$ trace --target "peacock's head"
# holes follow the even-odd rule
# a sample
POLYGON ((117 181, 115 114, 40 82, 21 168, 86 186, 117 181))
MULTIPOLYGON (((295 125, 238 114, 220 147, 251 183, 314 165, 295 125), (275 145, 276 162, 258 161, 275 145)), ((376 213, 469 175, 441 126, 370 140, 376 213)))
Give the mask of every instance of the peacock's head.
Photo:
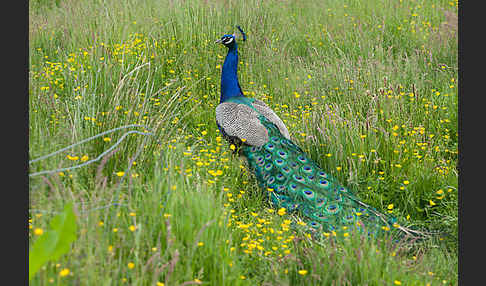
MULTIPOLYGON (((224 45, 229 48, 231 48, 235 46, 236 42, 236 37, 237 39, 236 33, 232 33, 234 34, 226 34, 222 36, 219 40, 215 41, 215 43, 220 43, 224 45)), ((246 35, 240 27, 241 26, 236 26, 240 32, 244 41, 246 41, 246 35)))

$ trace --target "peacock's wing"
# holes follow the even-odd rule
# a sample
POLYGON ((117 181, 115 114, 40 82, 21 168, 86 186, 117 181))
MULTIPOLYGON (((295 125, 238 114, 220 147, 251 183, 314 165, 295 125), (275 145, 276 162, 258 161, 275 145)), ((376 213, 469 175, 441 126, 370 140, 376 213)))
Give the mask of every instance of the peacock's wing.
POLYGON ((263 126, 258 118, 258 112, 247 105, 233 102, 225 102, 218 105, 216 109, 216 121, 219 128, 225 137, 227 139, 232 143, 237 140, 245 142, 253 146, 263 146, 268 140, 268 130, 263 126))
POLYGON ((254 99, 253 104, 252 104, 255 109, 269 121, 275 125, 278 129, 279 131, 285 138, 290 139, 290 135, 288 130, 284 123, 272 109, 266 104, 262 101, 257 99, 254 99))
POLYGON ((288 130, 280 118, 262 101, 250 98, 242 97, 236 97, 218 105, 216 109, 216 120, 218 127, 225 137, 232 143, 238 140, 244 140, 248 145, 255 146, 263 146, 268 140, 268 132, 265 126, 263 126, 258 116, 262 115, 270 122, 276 125, 279 131, 285 138, 290 139, 288 130))
POLYGON ((268 140, 261 146, 242 145, 242 153, 248 160, 250 167, 254 172, 261 187, 265 190, 269 189, 269 195, 275 207, 283 207, 289 211, 297 211, 303 215, 308 224, 313 228, 328 232, 340 230, 344 226, 352 226, 361 229, 366 228, 370 233, 380 231, 383 227, 387 227, 389 222, 384 220, 372 209, 359 201, 353 192, 343 186, 334 178, 326 172, 301 149, 288 138, 284 136, 274 123, 270 122, 265 116, 259 114, 258 119, 267 132, 268 140))

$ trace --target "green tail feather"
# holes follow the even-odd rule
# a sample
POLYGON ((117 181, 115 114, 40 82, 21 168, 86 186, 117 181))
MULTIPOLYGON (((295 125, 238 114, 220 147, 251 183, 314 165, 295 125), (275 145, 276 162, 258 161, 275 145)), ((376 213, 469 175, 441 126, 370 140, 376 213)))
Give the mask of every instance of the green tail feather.
POLYGON ((397 227, 394 218, 388 218, 381 214, 371 207, 359 201, 352 191, 343 186, 329 174, 319 167, 317 163, 310 159, 302 149, 289 140, 282 136, 277 127, 263 116, 259 116, 261 123, 267 128, 270 139, 264 146, 260 147, 241 145, 241 152, 248 160, 250 167, 254 172, 259 184, 264 190, 271 189, 269 196, 275 208, 284 208, 289 212, 295 211, 301 214, 308 226, 319 233, 336 231, 340 232, 343 228, 349 231, 353 228, 364 230, 370 234, 377 234, 397 227))

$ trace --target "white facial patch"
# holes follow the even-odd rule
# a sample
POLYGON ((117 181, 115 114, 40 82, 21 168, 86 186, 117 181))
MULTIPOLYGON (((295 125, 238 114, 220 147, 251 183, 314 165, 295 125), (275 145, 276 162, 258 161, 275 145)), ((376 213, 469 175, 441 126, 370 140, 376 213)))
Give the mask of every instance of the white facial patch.
POLYGON ((225 45, 230 43, 235 39, 233 38, 227 38, 227 40, 223 40, 223 42, 225 45))

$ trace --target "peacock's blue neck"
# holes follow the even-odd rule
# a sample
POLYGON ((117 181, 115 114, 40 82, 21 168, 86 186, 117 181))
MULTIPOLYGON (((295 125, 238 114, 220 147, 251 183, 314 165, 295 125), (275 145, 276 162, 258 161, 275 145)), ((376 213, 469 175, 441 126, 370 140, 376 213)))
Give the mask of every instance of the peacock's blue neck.
POLYGON ((243 93, 240 87, 238 80, 237 73, 238 59, 237 46, 235 42, 229 49, 223 65, 221 77, 221 90, 220 103, 224 102, 229 99, 234 97, 243 96, 243 93))

